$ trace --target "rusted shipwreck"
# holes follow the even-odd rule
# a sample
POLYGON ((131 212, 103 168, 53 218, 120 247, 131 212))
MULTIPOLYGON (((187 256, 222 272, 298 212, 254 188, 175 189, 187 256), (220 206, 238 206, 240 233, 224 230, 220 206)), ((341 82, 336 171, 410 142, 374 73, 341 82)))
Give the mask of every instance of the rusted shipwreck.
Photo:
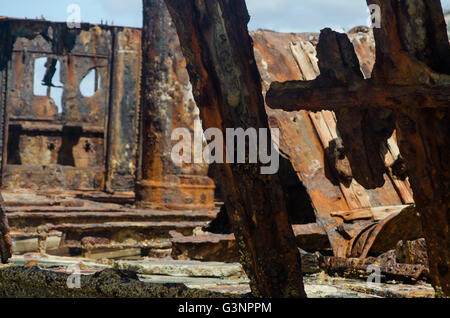
MULTIPOLYGON (((70 31, 65 23, 52 23, 44 21, 2 19, 0 23, 2 41, 2 130, 2 176, 3 194, 6 198, 6 211, 14 239, 44 236, 56 230, 63 233, 62 247, 81 248, 85 243, 93 247, 151 247, 145 238, 152 239, 157 233, 175 229, 188 232, 214 218, 214 183, 207 176, 207 166, 183 167, 170 166, 170 158, 161 158, 166 152, 161 148, 154 156, 155 160, 165 159, 166 165, 151 166, 151 176, 148 172, 148 159, 142 164, 141 154, 149 148, 144 145, 149 139, 141 140, 140 121, 141 30, 137 29, 83 24, 80 29, 70 31), (126 207, 135 202, 134 190, 138 187, 139 209, 126 207), (124 237, 116 245, 113 236, 132 231, 131 237, 124 237), (81 86, 92 85, 92 96, 84 96, 81 86), (44 59, 43 68, 39 79, 38 61, 44 59), (39 96, 39 85, 45 86, 46 90, 39 96), (160 208, 167 208, 169 212, 153 212, 160 208), (144 183, 151 184, 151 191, 141 185, 144 183), (94 72, 93 80, 83 83, 94 72), (53 91, 59 91, 58 99, 54 97, 53 91), (165 189, 164 193, 156 194, 159 189, 165 189), (154 210, 145 210, 149 206, 154 210)), ((171 127, 190 126, 195 116, 191 104, 181 95, 177 100, 168 101, 164 118, 157 116, 166 135, 159 137, 169 145, 171 127)), ((154 243, 162 248, 170 243, 161 235, 160 240, 154 243)))
MULTIPOLYGON (((356 122, 350 113, 319 109, 288 111, 266 107, 263 98, 272 82, 312 81, 325 71, 324 64, 335 66, 335 51, 320 50, 319 33, 287 34, 262 30, 249 32, 253 42, 252 53, 260 74, 259 83, 237 87, 257 100, 261 109, 240 110, 261 124, 280 129, 281 172, 273 177, 258 177, 255 167, 237 165, 231 169, 203 164, 176 165, 170 159, 171 130, 184 126, 194 131, 194 122, 201 117, 205 128, 233 126, 238 119, 247 126, 245 116, 233 113, 216 115, 214 107, 206 108, 204 102, 222 106, 222 98, 205 78, 192 76, 201 69, 196 63, 201 55, 186 48, 186 39, 190 36, 194 42, 201 32, 191 25, 180 32, 183 19, 175 4, 168 1, 171 17, 163 0, 145 0, 144 5, 144 29, 83 24, 80 29, 68 29, 65 24, 33 20, 1 19, 0 27, 1 120, 0 124, 2 193, 5 198, 4 217, 0 222, 2 261, 9 259, 8 242, 38 237, 40 251, 45 253, 47 237, 61 236, 60 245, 74 255, 81 252, 85 256, 106 255, 105 251, 139 249, 142 256, 162 257, 170 255, 177 259, 232 261, 240 258, 252 282, 252 289, 262 296, 303 296, 294 288, 283 286, 274 287, 264 275, 277 277, 284 261, 294 264, 297 260, 297 247, 309 252, 321 251, 321 267, 337 271, 350 268, 364 270, 386 252, 412 245, 423 252, 425 243, 407 243, 424 237, 421 220, 415 206, 405 158, 401 155, 392 111, 376 110, 356 122), (92 95, 84 96, 81 87, 91 73, 92 95), (35 77, 38 59, 44 59, 43 79, 35 77), (249 230, 266 219, 267 229, 249 230), (291 245, 287 227, 291 228, 297 244, 291 245), (250 197, 249 191, 256 192, 253 202, 236 200, 250 197), (269 252, 278 248, 284 251, 282 258, 269 252), (44 86, 45 94, 36 94, 36 84, 44 86), (264 209, 264 199, 270 203, 273 214, 264 209), (273 274, 267 274, 268 268, 274 268, 273 274), (275 223, 280 227, 270 231, 275 223)), ((339 43, 355 49, 356 54, 350 65, 366 79, 372 77, 376 51, 372 29, 356 28, 345 35, 336 35, 330 30, 323 31, 320 40, 344 37, 350 39, 339 43)), ((428 260, 404 256, 397 262, 389 260, 382 264, 384 273, 416 279, 428 275, 428 260)), ((233 28, 222 32, 246 32, 244 4, 233 28)), ((237 61, 228 63, 226 58, 223 63, 232 70, 241 67, 237 61)), ((301 286, 301 278, 296 278, 288 284, 301 286)), ((230 89, 218 78, 216 86, 230 89)), ((183 14, 189 15, 188 6, 196 6, 189 1, 183 14)), ((205 74, 212 71, 205 61, 205 74)), ((290 273, 283 273, 288 282, 290 273)))

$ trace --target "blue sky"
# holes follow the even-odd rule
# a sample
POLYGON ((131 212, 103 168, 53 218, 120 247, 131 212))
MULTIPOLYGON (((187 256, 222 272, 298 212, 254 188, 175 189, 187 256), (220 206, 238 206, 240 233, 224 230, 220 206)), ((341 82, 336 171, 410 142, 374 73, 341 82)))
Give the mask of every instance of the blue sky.
MULTIPOLYGON (((365 1, 361 0, 246 0, 252 18, 249 27, 253 29, 263 28, 287 32, 303 32, 307 31, 316 32, 325 27, 330 27, 341 30, 347 30, 357 25, 366 24, 367 16, 365 1)), ((77 3, 81 8, 81 15, 83 22, 99 23, 103 20, 118 25, 141 27, 142 23, 141 8, 141 0, 56 0, 0 0, 2 3, 0 9, 0 16, 6 16, 22 18, 26 17, 33 18, 44 16, 47 20, 58 21, 66 21, 68 15, 67 8, 70 3, 77 3)), ((450 0, 441 0, 444 9, 450 9, 450 0)))

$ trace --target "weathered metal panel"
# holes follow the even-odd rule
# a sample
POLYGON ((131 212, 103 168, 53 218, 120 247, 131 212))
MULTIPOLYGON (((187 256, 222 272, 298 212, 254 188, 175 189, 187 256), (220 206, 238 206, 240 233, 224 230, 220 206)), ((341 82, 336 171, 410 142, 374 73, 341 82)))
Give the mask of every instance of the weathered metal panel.
MULTIPOLYGON (((399 206, 405 203, 412 203, 407 191, 411 191, 406 181, 395 179, 392 174, 384 174, 385 184, 381 187, 367 190, 350 175, 351 182, 345 182, 338 177, 330 157, 331 142, 340 137, 336 116, 331 111, 312 112, 304 111, 288 112, 267 108, 271 127, 278 127, 281 131, 280 150, 288 157, 311 198, 318 224, 326 230, 336 256, 346 257, 351 251, 353 242, 363 233, 367 237, 373 227, 367 226, 370 222, 357 220, 349 224, 341 225, 342 219, 334 217, 330 213, 341 211, 349 211, 382 206, 399 206)), ((275 81, 306 80, 314 80, 320 72, 317 64, 316 51, 316 34, 286 34, 267 31, 257 31, 252 33, 256 58, 263 83, 264 92, 268 89, 271 82, 275 81)), ((365 76, 369 78, 375 61, 375 50, 373 36, 368 33, 353 33, 348 35, 353 42, 360 61, 362 70, 365 76)), ((392 154, 391 163, 399 157, 392 154)), ((379 154, 369 154, 382 156, 382 149, 379 154)), ((351 169, 347 160, 345 164, 351 169)), ((388 165, 385 171, 390 171, 388 165)), ((363 246, 366 240, 361 240, 363 246)))
POLYGON ((108 167, 107 188, 114 190, 134 190, 137 165, 138 143, 140 103, 141 52, 141 29, 122 28, 115 31, 114 47, 113 52, 113 73, 111 89, 110 122, 108 136, 109 150, 107 162, 108 167))
POLYGON ((57 191, 68 190, 90 191, 90 190, 103 187, 103 169, 96 167, 75 167, 55 165, 49 166, 35 166, 13 165, 9 165, 4 175, 5 186, 11 189, 33 189, 57 191))
MULTIPOLYGON (((5 128, 6 114, 5 110, 6 98, 6 70, 1 70, 0 68, 0 175, 2 174, 3 170, 4 161, 5 143, 4 144, 5 136, 5 128)), ((2 179, 0 176, 0 187, 2 184, 2 179)))
POLYGON ((36 189, 48 189, 56 185, 60 189, 83 190, 105 190, 105 176, 108 183, 107 190, 133 190, 136 167, 139 108, 141 30, 125 28, 82 24, 81 29, 68 29, 65 23, 53 23, 45 21, 5 19, 1 21, 3 37, 7 40, 3 44, 2 65, 10 65, 7 71, 8 86, 7 90, 8 102, 2 109, 6 108, 10 119, 7 153, 5 159, 8 163, 4 172, 5 188, 28 187, 36 189), (39 58, 47 58, 48 64, 59 64, 59 76, 63 92, 60 109, 48 93, 44 96, 34 96, 35 62, 39 58), (95 69, 95 89, 92 96, 83 96, 80 85, 88 74, 95 69), (23 176, 25 166, 30 167, 28 180, 14 180, 23 176), (46 169, 54 171, 47 176, 41 173, 46 169), (79 167, 79 173, 73 173, 79 167))
POLYGON ((109 57, 111 49, 111 31, 95 26, 83 25, 81 30, 69 30, 66 25, 39 21, 30 21, 10 20, 9 25, 10 31, 9 38, 12 43, 10 62, 8 70, 7 102, 5 106, 9 119, 8 131, 9 135, 7 157, 8 163, 4 176, 4 186, 12 188, 27 187, 45 189, 55 186, 62 189, 93 190, 103 190, 105 124, 109 94, 109 57), (47 78, 47 96, 35 96, 35 61, 39 58, 47 58, 47 68, 46 77, 49 70, 48 65, 54 63, 53 73, 47 78), (49 94, 55 84, 52 79, 55 74, 57 64, 59 64, 59 77, 62 84, 62 94, 60 110, 49 94), (94 69, 96 73, 94 96, 83 97, 80 86, 83 80, 94 69), (28 178, 24 178, 24 171, 23 167, 27 167, 28 178), (46 169, 52 172, 47 174, 46 169))
MULTIPOLYGON (((193 210, 214 209, 214 182, 207 176, 208 170, 208 163, 175 163, 171 157, 172 147, 178 143, 170 138, 174 129, 185 128, 193 135, 196 121, 200 122, 198 108, 195 102, 185 61, 175 27, 166 9, 162 9, 160 1, 144 9, 144 19, 142 51, 142 85, 141 154, 142 160, 136 190, 136 197, 139 205, 143 207, 162 209, 193 210)), ((201 126, 197 132, 201 135, 201 126)))
MULTIPOLYGON (((305 80, 312 80, 319 74, 314 43, 315 35, 307 34, 283 34, 267 31, 257 31, 252 34, 259 67, 265 90, 272 81, 305 80)), ((349 209, 354 208, 401 205, 402 201, 395 189, 389 176, 385 175, 385 184, 382 188, 370 189, 365 189, 360 185, 352 183, 351 187, 340 183, 339 187, 344 199, 347 201, 349 209)), ((314 156, 315 161, 321 157, 323 171, 330 183, 337 185, 338 181, 333 178, 331 171, 326 171, 326 151, 331 140, 340 136, 336 124, 336 119, 332 112, 323 111, 316 114, 308 111, 309 117, 305 120, 310 120, 313 124, 311 128, 304 127, 300 130, 303 135, 309 128, 314 130, 319 139, 313 137, 306 139, 309 143, 314 144, 323 149, 321 156, 314 156)), ((355 46, 365 75, 369 76, 373 67, 375 50, 373 39, 368 33, 355 33, 349 35, 355 46)), ((291 121, 285 120, 282 130, 296 129, 295 115, 301 112, 288 113, 269 109, 269 113, 279 120, 280 117, 291 117, 291 121)), ((303 138, 296 134, 292 134, 291 139, 286 140, 284 152, 292 154, 291 157, 306 156, 306 152, 301 150, 295 154, 293 154, 296 142, 294 138, 303 138)), ((334 209, 331 203, 327 202, 328 206, 323 208, 328 211, 334 209)), ((308 167, 314 166, 312 161, 304 164, 308 167)), ((320 204, 317 200, 313 200, 313 204, 320 204)))

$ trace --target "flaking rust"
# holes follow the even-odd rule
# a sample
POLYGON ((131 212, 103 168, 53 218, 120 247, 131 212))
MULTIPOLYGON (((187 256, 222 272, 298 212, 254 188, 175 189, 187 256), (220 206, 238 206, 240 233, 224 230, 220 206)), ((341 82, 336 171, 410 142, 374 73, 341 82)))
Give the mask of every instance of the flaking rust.
MULTIPOLYGON (((324 109, 335 111, 338 118, 350 120, 358 129, 363 141, 367 135, 373 140, 370 148, 389 139, 387 130, 396 129, 401 155, 404 160, 413 190, 417 210, 420 214, 424 235, 427 241, 431 280, 439 296, 450 296, 449 204, 449 133, 450 59, 450 47, 440 0, 404 2, 397 5, 382 0, 368 0, 367 4, 379 6, 383 18, 379 29, 374 29, 376 44, 376 62, 371 79, 364 79, 354 50, 346 36, 327 29, 322 30, 318 46, 320 75, 316 80, 279 83, 273 83, 266 99, 270 106, 287 110, 307 109, 316 111, 324 109), (387 124, 384 129, 378 130, 383 124, 387 124)), ((358 176, 368 178, 364 182, 369 185, 378 183, 382 178, 373 169, 379 162, 363 162, 366 172, 368 166, 372 166, 372 175, 358 176)), ((343 135, 344 143, 349 141, 355 151, 359 148, 347 129, 343 135)), ((352 167, 358 167, 354 161, 352 167)))
MULTIPOLYGON (((224 131, 227 127, 257 128, 269 128, 268 118, 264 110, 264 100, 262 95, 261 80, 259 75, 247 26, 249 17, 244 1, 232 1, 222 0, 211 2, 211 6, 197 1, 176 1, 166 0, 173 22, 176 26, 182 50, 186 59, 195 99, 199 107, 204 129, 216 127, 224 131)), ((253 293, 261 297, 306 297, 301 276, 300 255, 296 248, 294 233, 289 222, 285 199, 282 190, 279 177, 275 175, 260 175, 260 164, 234 164, 226 163, 220 166, 219 177, 224 193, 226 206, 241 255, 241 261, 250 279, 253 293)), ((153 4, 165 7, 164 1, 153 0, 144 2, 150 9, 153 4)), ((270 137, 267 146, 271 143, 270 137)))
POLYGON ((428 269, 426 266, 419 264, 406 264, 402 263, 382 264, 377 264, 377 259, 373 257, 365 258, 348 258, 326 257, 321 257, 319 260, 319 266, 330 274, 339 274, 348 277, 354 277, 359 278, 361 275, 366 277, 372 275, 384 280, 393 280, 411 282, 415 282, 421 279, 425 279, 429 274, 428 269))
MULTIPOLYGON (((267 108, 271 128, 280 128, 281 133, 280 148, 283 154, 287 155, 298 177, 305 186, 314 210, 317 226, 326 232, 335 256, 340 257, 366 257, 375 248, 377 253, 384 252, 394 247, 397 241, 415 239, 421 236, 420 220, 416 217, 414 209, 406 209, 409 205, 414 203, 408 179, 401 179, 389 169, 399 157, 394 133, 390 131, 389 141, 376 150, 364 149, 367 143, 361 131, 354 135, 354 143, 361 145, 358 149, 349 147, 348 141, 344 142, 340 137, 342 131, 353 126, 347 121, 341 120, 341 125, 335 113, 330 111, 314 112, 301 111, 289 112, 267 108), (372 168, 366 164, 371 156, 377 158, 378 170, 384 183, 380 186, 371 186, 359 177, 372 168), (355 166, 349 158, 350 153, 356 153, 365 165, 355 166), (403 222, 405 231, 393 230, 395 225, 403 222), (389 231, 382 231, 386 226, 389 231), (373 156, 377 151, 379 156, 373 156)), ((273 81, 314 80, 320 73, 317 57, 317 34, 286 34, 263 30, 251 32, 254 43, 255 54, 265 93, 273 81)), ((354 63, 361 62, 361 76, 370 77, 375 60, 375 50, 373 34, 366 27, 352 30, 348 35, 356 50, 354 63)), ((333 60, 333 56, 329 56, 326 61, 333 60)))
POLYGON ((139 206, 155 209, 200 210, 214 210, 214 183, 207 175, 209 165, 200 163, 174 163, 171 157, 172 147, 176 141, 171 141, 171 132, 178 128, 187 128, 194 136, 194 122, 199 120, 198 109, 193 97, 185 60, 181 51, 177 35, 167 10, 155 1, 144 2, 144 17, 142 58, 143 62, 142 91, 142 166, 136 186, 137 201, 139 206))
POLYGON ((304 296, 297 246, 310 252, 331 248, 333 255, 318 258, 321 269, 349 276, 369 275, 373 264, 386 279, 413 281, 430 278, 440 294, 448 295, 448 150, 448 116, 449 50, 438 1, 417 1, 409 8, 378 2, 387 18, 380 31, 358 26, 345 35, 326 29, 320 33, 289 34, 260 30, 247 34, 248 17, 244 0, 216 0, 203 7, 200 1, 145 0, 143 30, 85 24, 79 29, 69 30, 63 23, 29 20, 0 19, 0 128, 2 183, 7 200, 6 207, 0 196, 0 260, 5 263, 12 254, 11 238, 38 238, 39 251, 45 253, 47 237, 62 233, 60 248, 82 251, 85 257, 94 257, 94 249, 134 249, 146 256, 171 254, 178 259, 236 261, 239 251, 256 296, 304 296), (171 131, 185 127, 195 136, 195 122, 201 118, 205 128, 258 127, 280 128, 281 165, 279 176, 261 176, 257 165, 219 165, 215 167, 223 196, 234 234, 210 234, 198 230, 215 218, 214 183, 208 176, 208 165, 196 163, 175 164, 171 158, 171 131), (84 79, 93 73, 93 93, 88 97, 80 90, 84 79), (35 84, 42 84, 43 92, 34 91, 35 84), (43 60, 41 74, 37 70, 38 60, 43 60), (427 20, 427 27, 413 23, 427 20), (62 90, 60 101, 53 93, 62 90), (267 95, 266 106, 260 92, 267 95), (172 19, 164 4, 169 4, 172 19), (431 29, 437 36, 428 38, 431 29))
MULTIPOLYGON (((142 29, 100 25, 82 24, 80 29, 69 29, 66 24, 37 20, 24 20, 4 18, 0 22, 1 52, 0 56, 1 136, 2 185, 9 196, 16 196, 54 198, 28 207, 26 202, 16 202, 18 210, 10 209, 3 213, 3 231, 7 235, 6 213, 10 215, 14 237, 37 237, 44 226, 49 232, 63 231, 62 246, 80 246, 87 241, 103 247, 147 246, 147 241, 168 240, 168 231, 175 228, 187 229, 186 235, 195 227, 204 225, 215 217, 214 184, 207 176, 207 165, 197 164, 175 167, 170 161, 171 131, 182 126, 192 130, 194 121, 198 117, 181 51, 177 46, 169 51, 163 40, 160 44, 161 56, 174 53, 149 80, 155 83, 157 75, 167 79, 166 93, 174 98, 165 104, 145 103, 141 110, 142 29), (154 153, 155 160, 164 155, 164 165, 157 167, 152 164, 152 158, 147 155, 153 139, 149 134, 146 117, 151 110, 159 112, 155 134, 160 129, 165 130, 159 136, 158 143, 165 146, 164 151, 154 153), (89 234, 87 228, 96 228, 108 222, 114 223, 105 230, 89 234), (122 232, 132 232, 133 242, 124 243, 122 232), (125 208, 124 204, 134 205, 135 199, 145 209, 125 208), (148 207, 169 211, 158 214, 148 207), (144 190, 134 193, 137 184, 146 186, 137 188, 144 190), (144 228, 144 234, 138 232, 139 224, 144 228), (70 241, 63 238, 76 237, 70 241)), ((149 88, 144 85, 143 94, 149 93, 149 88)), ((153 103, 163 97, 156 94, 153 103)), ((4 259, 9 257, 5 245, 4 259)))
POLYGON ((5 204, 4 203, 3 198, 0 193, 0 257, 1 263, 6 263, 12 255, 12 243, 10 235, 10 231, 8 223, 8 220, 6 216, 5 204))
POLYGON ((56 191, 129 191, 134 188, 138 149, 139 93, 139 79, 141 43, 139 29, 82 24, 80 28, 69 29, 66 24, 32 20, 2 19, 0 32, 2 40, 1 60, 2 90, 2 124, 4 128, 2 154, 2 184, 4 189, 22 189, 56 191), (127 66, 122 62, 127 55, 127 66), (127 90, 127 97, 122 93, 127 90))

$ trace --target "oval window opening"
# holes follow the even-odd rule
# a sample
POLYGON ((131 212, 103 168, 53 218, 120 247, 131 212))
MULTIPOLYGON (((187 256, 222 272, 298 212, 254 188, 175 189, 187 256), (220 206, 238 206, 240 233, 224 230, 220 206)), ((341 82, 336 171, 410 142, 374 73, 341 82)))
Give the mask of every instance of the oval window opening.
POLYGON ((91 69, 88 73, 83 79, 80 84, 80 91, 83 97, 93 97, 100 87, 101 80, 100 75, 95 68, 91 69))

